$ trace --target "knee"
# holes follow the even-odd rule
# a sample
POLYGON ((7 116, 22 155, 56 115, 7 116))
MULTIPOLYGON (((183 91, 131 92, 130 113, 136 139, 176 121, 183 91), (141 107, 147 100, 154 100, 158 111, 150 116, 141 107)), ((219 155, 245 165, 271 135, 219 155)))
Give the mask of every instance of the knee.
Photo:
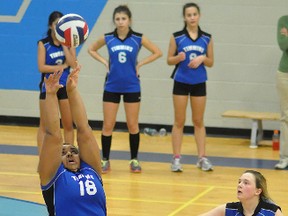
POLYGON ((174 127, 178 129, 183 129, 185 124, 185 121, 175 121, 174 123, 174 127))
POLYGON ((127 126, 129 133, 134 134, 138 133, 139 132, 139 128, 138 123, 127 123, 127 126))
POLYGON ((104 122, 102 130, 105 134, 109 133, 108 134, 112 133, 112 132, 114 128, 115 123, 106 123, 104 122))
POLYGON ((280 121, 287 123, 288 123, 288 115, 283 115, 280 117, 280 121))
POLYGON ((74 131, 74 127, 73 124, 68 124, 70 125, 66 125, 64 128, 64 130, 69 132, 74 131))
POLYGON ((195 119, 197 118, 193 119, 193 123, 194 127, 196 127, 200 128, 204 126, 204 122, 203 119, 195 119))

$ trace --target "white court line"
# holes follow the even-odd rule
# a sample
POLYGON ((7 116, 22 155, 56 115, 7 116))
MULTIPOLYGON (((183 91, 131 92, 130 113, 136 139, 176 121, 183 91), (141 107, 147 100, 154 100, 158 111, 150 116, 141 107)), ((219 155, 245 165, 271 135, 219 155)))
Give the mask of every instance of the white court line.
POLYGON ((23 0, 23 1, 16 15, 17 16, 8 16, 10 15, 4 16, 0 16, 0 22, 5 22, 20 23, 28 7, 32 0, 23 0))

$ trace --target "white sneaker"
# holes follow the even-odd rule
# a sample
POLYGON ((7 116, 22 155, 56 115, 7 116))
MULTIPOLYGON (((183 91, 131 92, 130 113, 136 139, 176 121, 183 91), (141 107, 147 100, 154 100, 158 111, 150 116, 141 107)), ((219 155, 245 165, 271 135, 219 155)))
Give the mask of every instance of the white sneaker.
POLYGON ((180 158, 173 158, 171 166, 171 171, 174 172, 182 172, 183 171, 182 166, 180 162, 180 158))
POLYGON ((275 165, 275 169, 282 170, 288 167, 288 159, 280 159, 280 161, 275 165))
POLYGON ((212 171, 213 169, 212 163, 210 162, 208 158, 204 157, 200 158, 199 159, 196 165, 197 165, 198 168, 204 171, 212 171))

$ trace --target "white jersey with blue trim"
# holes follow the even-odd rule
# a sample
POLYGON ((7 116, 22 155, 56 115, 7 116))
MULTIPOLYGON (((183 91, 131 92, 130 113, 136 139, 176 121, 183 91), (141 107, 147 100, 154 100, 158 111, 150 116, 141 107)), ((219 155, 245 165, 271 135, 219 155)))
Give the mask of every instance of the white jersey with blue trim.
POLYGON ((106 196, 103 187, 102 179, 101 178, 92 167, 83 161, 81 161, 80 169, 76 172, 69 171, 61 164, 54 178, 45 186, 41 186, 43 197, 47 206, 48 211, 50 216, 60 215, 63 216, 67 215, 88 216, 107 216, 106 207, 106 196))
POLYGON ((208 45, 211 39, 211 35, 207 33, 202 31, 199 26, 198 31, 198 36, 194 41, 190 36, 186 28, 180 31, 173 33, 177 47, 177 51, 176 55, 181 52, 185 52, 186 56, 185 60, 177 64, 171 76, 175 81, 184 83, 189 84, 196 84, 206 82, 207 78, 207 72, 205 67, 203 63, 196 68, 192 68, 188 67, 190 61, 198 56, 202 55, 206 55, 208 45))
POLYGON ((109 67, 110 69, 107 75, 105 85, 105 91, 119 93, 125 93, 140 92, 140 80, 136 72, 137 58, 141 47, 142 39, 142 34, 135 32, 130 29, 130 30, 126 38, 122 40, 118 37, 116 29, 114 32, 105 34, 105 41, 108 49, 109 57, 109 67))

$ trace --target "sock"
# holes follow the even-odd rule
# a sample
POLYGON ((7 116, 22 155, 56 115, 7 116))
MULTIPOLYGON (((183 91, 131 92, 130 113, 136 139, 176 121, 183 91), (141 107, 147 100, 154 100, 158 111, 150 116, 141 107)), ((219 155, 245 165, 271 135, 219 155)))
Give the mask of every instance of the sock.
POLYGON ((112 139, 112 135, 110 136, 104 136, 102 133, 101 137, 102 149, 102 154, 103 160, 109 160, 111 145, 112 139))
POLYGON ((174 159, 177 159, 175 158, 180 159, 181 157, 181 155, 174 155, 174 159))
POLYGON ((140 140, 140 136, 139 132, 136 134, 129 134, 130 151, 131 155, 131 159, 133 159, 137 158, 138 154, 140 140))

